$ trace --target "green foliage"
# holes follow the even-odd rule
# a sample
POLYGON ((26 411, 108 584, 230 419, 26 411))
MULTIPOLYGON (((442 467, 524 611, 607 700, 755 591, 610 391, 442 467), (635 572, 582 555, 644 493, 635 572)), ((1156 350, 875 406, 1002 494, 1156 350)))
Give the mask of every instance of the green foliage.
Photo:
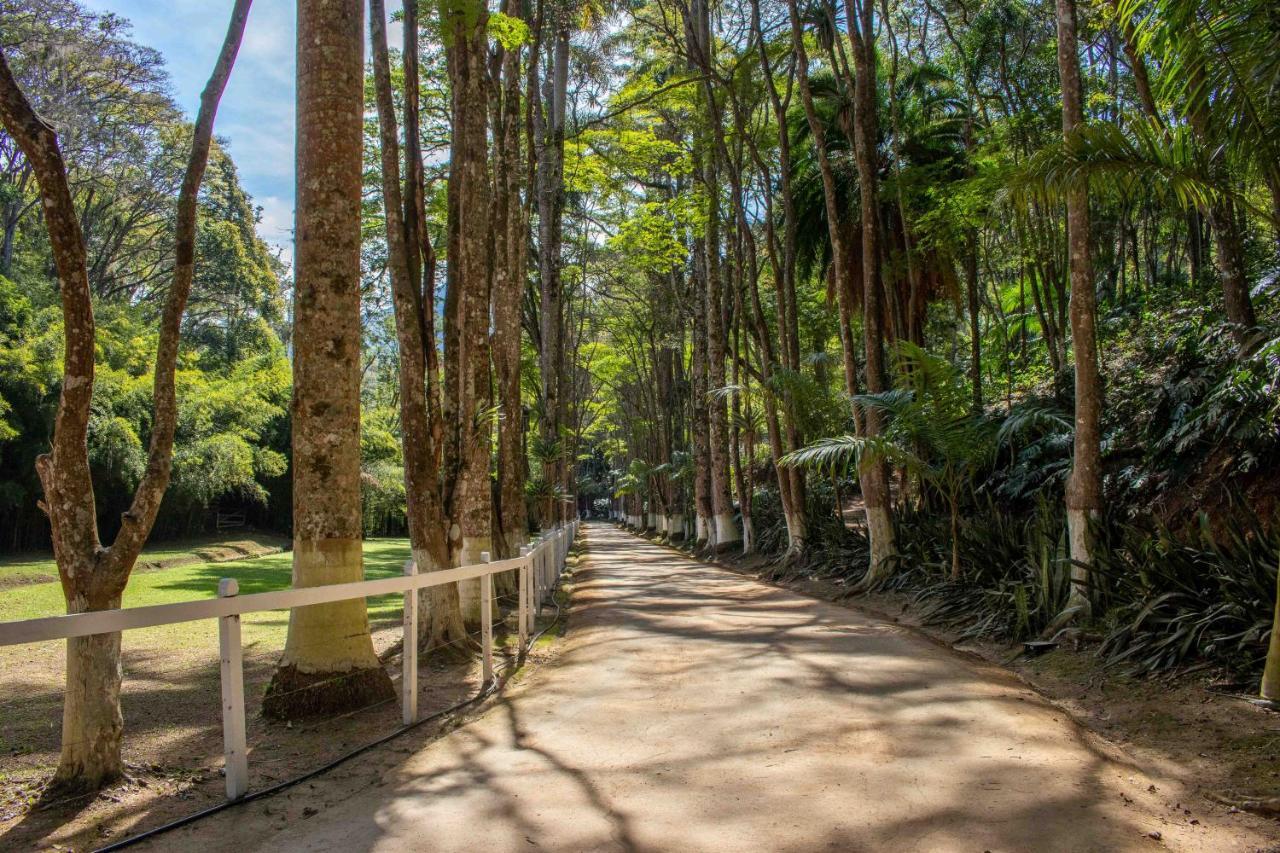
POLYGON ((644 202, 633 212, 632 216, 621 223, 617 233, 610 241, 610 248, 627 256, 644 269, 659 274, 666 273, 685 264, 688 251, 684 239, 690 228, 697 227, 699 208, 698 198, 691 196, 684 196, 674 200, 657 202, 644 202))
POLYGON ((1217 661, 1244 673, 1261 668, 1272 626, 1280 535, 1263 527, 1256 515, 1243 514, 1216 531, 1207 517, 1202 515, 1196 538, 1177 537, 1167 530, 1139 524, 1121 525, 1100 557, 1100 567, 1116 604, 1109 617, 1113 626, 1098 651, 1105 660, 1134 674, 1151 674, 1176 668, 1197 660, 1217 661))
MULTIPOLYGON (((1227 196, 1248 206, 1252 200, 1238 193, 1235 186, 1215 178, 1210 154, 1189 127, 1168 128, 1150 119, 1134 118, 1122 126, 1111 122, 1082 125, 1062 143, 1047 145, 1009 175, 1006 190, 1009 201, 1020 206, 1033 197, 1052 202, 1063 202, 1071 189, 1086 188, 1094 196, 1126 202, 1146 198, 1185 209, 1206 208, 1215 200, 1227 196)), ((1253 211, 1267 218, 1271 213, 1255 207, 1253 211)))
POLYGON ((522 19, 509 16, 501 12, 491 11, 487 21, 487 30, 490 36, 496 40, 503 49, 512 50, 528 43, 531 35, 528 24, 522 19))
POLYGON ((1147 441, 1146 468, 1168 474, 1169 485, 1181 485, 1209 461, 1223 460, 1221 474, 1247 474, 1276 461, 1280 441, 1280 337, 1262 343, 1249 354, 1241 358, 1227 334, 1215 329, 1198 336, 1184 335, 1170 339, 1161 349, 1169 366, 1158 386, 1153 389, 1153 399, 1144 421, 1147 441))
POLYGON ((926 513, 908 513, 899 523, 900 568, 889 584, 909 594, 921 606, 925 622, 957 629, 965 639, 985 638, 1010 641, 1034 638, 1061 612, 1069 593, 1069 563, 1065 558, 1065 526, 1060 508, 1044 500, 1037 501, 1030 515, 1013 514, 992 500, 979 502, 966 516, 960 529, 959 550, 965 572, 961 581, 950 579, 945 544, 950 537, 944 518, 926 513))
POLYGON ((646 495, 649 487, 649 480, 655 471, 655 468, 645 461, 640 459, 632 459, 626 472, 617 479, 614 492, 615 496, 632 495, 646 495))

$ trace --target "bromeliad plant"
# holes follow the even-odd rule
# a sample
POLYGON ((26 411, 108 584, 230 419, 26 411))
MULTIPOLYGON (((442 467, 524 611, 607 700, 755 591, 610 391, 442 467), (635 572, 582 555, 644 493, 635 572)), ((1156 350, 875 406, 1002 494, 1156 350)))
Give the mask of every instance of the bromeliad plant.
POLYGON ((1261 519, 1247 511, 1214 530, 1202 515, 1198 539, 1190 540, 1158 527, 1154 530, 1138 525, 1121 526, 1113 542, 1101 552, 1100 569, 1112 587, 1116 605, 1111 614, 1115 624, 1098 651, 1108 663, 1142 676, 1175 669, 1197 659, 1216 661, 1243 672, 1255 670, 1265 656, 1273 624, 1276 584, 1276 554, 1280 549, 1280 538, 1274 530, 1267 530, 1261 519))

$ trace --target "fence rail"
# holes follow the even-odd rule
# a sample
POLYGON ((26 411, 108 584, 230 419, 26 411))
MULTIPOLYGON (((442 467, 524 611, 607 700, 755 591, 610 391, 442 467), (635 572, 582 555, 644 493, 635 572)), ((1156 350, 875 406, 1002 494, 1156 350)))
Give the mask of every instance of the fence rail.
POLYGON ((159 605, 81 613, 0 623, 0 646, 16 645, 208 619, 218 619, 226 789, 228 800, 243 797, 248 791, 247 751, 240 615, 249 613, 276 610, 399 593, 404 593, 403 631, 402 720, 407 727, 417 721, 417 672, 418 590, 479 578, 481 589, 481 635, 483 690, 494 678, 492 620, 494 600, 493 575, 510 570, 519 572, 517 620, 521 653, 527 649, 535 618, 556 584, 579 526, 576 520, 548 532, 521 549, 519 557, 492 562, 482 553, 482 563, 419 574, 413 560, 409 560, 401 577, 238 595, 238 583, 229 577, 219 581, 216 598, 159 605))

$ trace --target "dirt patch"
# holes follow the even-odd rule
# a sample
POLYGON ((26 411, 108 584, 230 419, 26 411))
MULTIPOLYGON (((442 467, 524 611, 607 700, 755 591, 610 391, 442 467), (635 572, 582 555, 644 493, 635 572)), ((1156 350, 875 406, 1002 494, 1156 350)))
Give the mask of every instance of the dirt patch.
POLYGON ((1280 715, 1251 703, 1253 685, 1224 682, 1219 674, 1204 671, 1157 679, 1133 678, 1103 664, 1088 644, 1058 649, 1033 659, 1023 656, 1021 644, 959 641, 958 633, 925 624, 906 594, 872 594, 851 598, 846 584, 810 577, 776 581, 764 579, 776 564, 759 556, 728 558, 721 556, 713 564, 752 578, 867 613, 908 628, 937 643, 980 658, 1013 673, 1092 732, 1119 746, 1142 764, 1176 780, 1196 797, 1194 802, 1171 801, 1170 805, 1190 820, 1194 811, 1252 808, 1269 819, 1276 815, 1268 810, 1280 795, 1280 715))
POLYGON ((203 563, 217 563, 248 559, 280 553, 286 550, 290 544, 288 540, 273 541, 264 539, 251 540, 247 539, 220 543, 193 549, 191 555, 151 561, 140 559, 135 566, 135 571, 150 571, 203 563))
MULTIPOLYGON (((25 685, 35 697, 43 723, 32 725, 23 720, 20 734, 0 736, 0 848, 7 850, 92 850, 224 802, 217 649, 178 649, 160 658, 151 651, 130 651, 126 644, 124 696, 126 779, 94 795, 37 807, 42 785, 51 775, 57 760, 62 670, 54 663, 4 673, 5 691, 25 685)), ((297 724, 268 721, 261 713, 262 698, 278 658, 278 650, 245 649, 250 792, 305 774, 401 727, 399 698, 401 628, 385 622, 374 625, 374 645, 396 684, 396 698, 339 716, 297 724)), ((422 654, 419 663, 419 715, 424 718, 465 702, 481 691, 479 656, 445 652, 422 654)), ((518 669, 515 613, 507 611, 495 627, 495 662, 504 677, 518 678, 557 655, 565 617, 546 607, 537 627, 543 634, 518 669)), ((419 744, 452 729, 486 706, 482 703, 413 730, 381 748, 400 751, 402 742, 419 744)), ((287 803, 269 797, 250 808, 288 812, 287 803)))
MULTIPOLYGON (((283 552, 292 545, 289 539, 263 535, 250 539, 223 541, 194 547, 187 553, 177 556, 149 560, 145 553, 136 562, 133 573, 156 571, 191 565, 228 562, 255 558, 283 552)), ((0 590, 9 589, 43 583, 56 582, 60 579, 55 571, 46 571, 13 575, 0 574, 0 590)), ((32 555, 31 561, 49 559, 47 555, 32 555)))
POLYGON ((26 574, 19 576, 0 576, 0 591, 7 589, 30 585, 55 582, 59 580, 56 574, 40 573, 34 574, 26 574))
POLYGON ((1274 843, 1274 825, 1218 806, 1178 801, 1181 787, 1089 731, 1005 670, 951 650, 905 627, 691 561, 599 524, 587 528, 594 554, 574 597, 573 631, 555 663, 469 726, 420 749, 410 738, 400 742, 407 754, 379 750, 270 803, 270 814, 257 804, 179 831, 154 849, 303 850, 429 849, 446 853, 525 850, 893 850, 1144 851, 1167 849, 1212 853, 1262 849, 1274 843))

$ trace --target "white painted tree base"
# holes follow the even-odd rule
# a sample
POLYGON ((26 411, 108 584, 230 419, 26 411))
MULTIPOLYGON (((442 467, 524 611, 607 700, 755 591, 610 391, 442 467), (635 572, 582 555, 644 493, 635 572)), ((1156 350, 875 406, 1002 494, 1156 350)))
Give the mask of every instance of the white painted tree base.
POLYGON ((1091 611, 1091 602, 1086 591, 1089 589, 1089 569, 1086 567, 1092 564, 1092 551, 1090 537, 1090 513, 1086 510, 1068 508, 1066 512, 1068 527, 1068 537, 1069 553, 1072 560, 1071 574, 1072 584, 1067 605, 1069 609, 1078 607, 1083 609, 1079 612, 1079 618, 1087 618, 1091 611))
POLYGON ((709 532, 711 527, 706 516, 698 515, 695 518, 695 541, 699 544, 706 543, 709 538, 709 532))
POLYGON ((742 535, 734 521, 732 513, 719 513, 715 518, 715 545, 717 549, 726 548, 742 541, 742 535))

